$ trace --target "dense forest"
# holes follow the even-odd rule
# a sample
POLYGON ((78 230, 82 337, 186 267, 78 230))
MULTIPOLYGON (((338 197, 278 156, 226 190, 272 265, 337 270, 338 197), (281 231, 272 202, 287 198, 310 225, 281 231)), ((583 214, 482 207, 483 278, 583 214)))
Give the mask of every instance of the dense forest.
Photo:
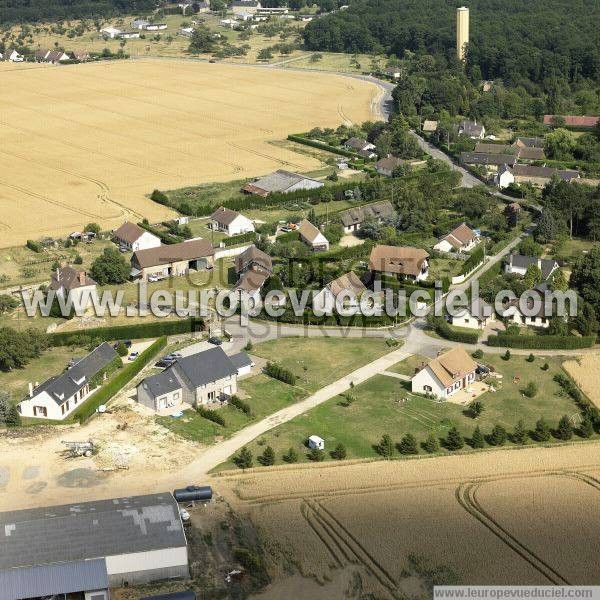
MULTIPOLYGON (((580 77, 600 82, 600 3, 595 0, 471 0, 467 4, 470 9, 470 26, 471 34, 467 70, 472 78, 501 79, 509 86, 529 81, 538 84, 549 78, 557 78, 570 82, 580 77)), ((445 57, 449 62, 455 59, 455 9, 461 2, 441 0, 356 0, 345 10, 340 10, 308 24, 303 35, 309 49, 342 52, 383 52, 403 59, 407 52, 445 57)))
POLYGON ((154 9, 156 5, 155 0, 0 0, 0 23, 11 23, 70 19, 94 16, 109 16, 122 13, 134 14, 154 9))

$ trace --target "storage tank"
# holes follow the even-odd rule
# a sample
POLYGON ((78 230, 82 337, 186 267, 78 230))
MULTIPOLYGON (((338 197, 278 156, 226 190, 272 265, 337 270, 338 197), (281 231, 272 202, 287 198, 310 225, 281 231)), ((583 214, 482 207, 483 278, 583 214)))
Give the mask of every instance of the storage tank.
POLYGON ((212 500, 212 490, 211 486, 192 486, 194 485, 183 488, 174 490, 173 495, 177 502, 208 501, 212 500))

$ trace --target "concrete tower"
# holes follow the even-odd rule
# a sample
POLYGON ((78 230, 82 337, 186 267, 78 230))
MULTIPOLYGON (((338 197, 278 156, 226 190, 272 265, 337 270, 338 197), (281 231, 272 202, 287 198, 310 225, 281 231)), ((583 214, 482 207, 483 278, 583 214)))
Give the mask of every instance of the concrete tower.
POLYGON ((466 7, 457 8, 456 40, 457 56, 459 60, 465 60, 465 47, 469 42, 469 9, 466 7))

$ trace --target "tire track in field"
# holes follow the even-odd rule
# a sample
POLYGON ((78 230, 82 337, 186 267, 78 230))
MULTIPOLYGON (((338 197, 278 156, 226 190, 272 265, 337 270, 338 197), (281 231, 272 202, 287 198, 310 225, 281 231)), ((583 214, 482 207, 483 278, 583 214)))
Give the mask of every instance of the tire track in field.
POLYGON ((498 523, 487 511, 482 508, 477 499, 476 494, 483 482, 468 482, 460 485, 455 492, 456 499, 460 506, 481 523, 507 546, 515 552, 524 560, 554 585, 571 585, 567 579, 498 523))
POLYGON ((251 148, 247 148, 235 142, 228 140, 227 143, 230 146, 248 153, 252 155, 261 157, 277 163, 283 166, 288 166, 293 167, 297 169, 302 169, 302 165, 280 158, 276 157, 263 153, 251 148))
POLYGON ((345 565, 345 561, 351 561, 344 551, 336 542, 336 540, 332 540, 321 523, 318 520, 312 509, 306 501, 300 504, 300 512, 308 525, 323 544, 335 562, 337 567, 341 568, 345 565))

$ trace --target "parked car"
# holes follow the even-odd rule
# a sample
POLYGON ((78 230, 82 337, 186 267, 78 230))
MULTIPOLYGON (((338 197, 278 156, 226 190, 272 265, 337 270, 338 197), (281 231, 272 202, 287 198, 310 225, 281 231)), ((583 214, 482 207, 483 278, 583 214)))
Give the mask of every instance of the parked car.
POLYGON ((155 282, 159 281, 159 277, 156 275, 149 275, 147 278, 148 282, 155 282))
POLYGON ((137 359, 139 355, 139 352, 135 351, 137 352, 134 352, 130 353, 128 359, 129 361, 133 361, 137 359))
POLYGON ((208 343, 219 346, 220 345, 224 342, 223 341, 221 338, 214 336, 213 336, 208 339, 208 343))

